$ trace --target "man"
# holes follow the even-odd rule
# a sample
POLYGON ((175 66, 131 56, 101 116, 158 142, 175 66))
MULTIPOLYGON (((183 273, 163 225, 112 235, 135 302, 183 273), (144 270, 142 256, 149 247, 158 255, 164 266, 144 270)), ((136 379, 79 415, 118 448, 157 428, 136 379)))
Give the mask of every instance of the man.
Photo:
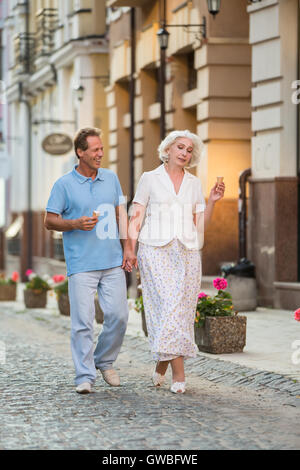
POLYGON ((120 378, 111 365, 116 359, 122 344, 127 324, 128 316, 127 293, 124 269, 131 271, 131 253, 127 243, 127 213, 122 203, 123 195, 119 181, 115 173, 107 169, 100 169, 103 155, 103 147, 100 130, 93 128, 80 129, 75 137, 74 146, 79 162, 71 171, 57 180, 52 189, 46 210, 45 225, 48 230, 63 231, 64 250, 67 267, 71 316, 71 348, 76 374, 75 381, 77 393, 90 393, 96 378, 96 369, 100 370, 105 381, 112 386, 120 386, 120 378), (103 328, 94 352, 93 347, 94 298, 97 290, 99 301, 104 314, 103 328), (120 236, 123 240, 124 255, 123 257, 120 236), (99 211, 101 216, 95 215, 93 211, 99 211))

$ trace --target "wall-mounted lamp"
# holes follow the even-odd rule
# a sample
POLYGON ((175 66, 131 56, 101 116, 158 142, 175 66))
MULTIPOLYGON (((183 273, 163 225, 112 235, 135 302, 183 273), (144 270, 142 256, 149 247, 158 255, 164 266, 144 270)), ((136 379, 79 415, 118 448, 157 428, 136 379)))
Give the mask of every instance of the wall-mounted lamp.
POLYGON ((85 89, 82 85, 80 85, 75 88, 74 89, 76 96, 77 100, 81 102, 82 100, 83 102, 85 89))
POLYGON ((170 33, 164 28, 166 27, 161 27, 157 33, 160 49, 165 50, 168 48, 168 42, 170 33))
POLYGON ((207 2, 209 13, 213 15, 214 16, 219 13, 220 10, 221 0, 207 0, 207 2))

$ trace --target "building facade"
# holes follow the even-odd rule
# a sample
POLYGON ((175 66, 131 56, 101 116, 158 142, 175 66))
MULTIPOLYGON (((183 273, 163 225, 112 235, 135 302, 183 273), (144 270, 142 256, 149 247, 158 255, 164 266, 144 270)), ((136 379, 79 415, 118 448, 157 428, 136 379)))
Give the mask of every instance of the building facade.
MULTIPOLYGON (((214 217, 206 234, 203 261, 204 274, 211 275, 218 273, 222 263, 238 260, 238 212, 239 178, 240 173, 251 166, 251 48, 249 44, 249 19, 247 11, 247 0, 228 0, 222 3, 220 12, 215 19, 208 12, 206 0, 183 1, 179 0, 167 0, 166 5, 166 21, 170 35, 169 46, 166 52, 166 78, 165 95, 167 132, 177 129, 188 129, 198 134, 205 144, 205 153, 199 166, 194 172, 200 178, 207 198, 217 176, 224 176, 227 188, 225 198, 216 207, 214 217), (202 37, 199 28, 175 27, 181 24, 201 24, 206 21, 206 38, 202 37)), ((159 165, 157 150, 160 140, 160 51, 157 34, 162 22, 162 1, 139 0, 109 0, 106 5, 114 11, 110 23, 110 86, 106 89, 109 114, 109 163, 111 168, 119 173, 123 187, 129 192, 130 178, 129 166, 134 165, 134 187, 143 171, 149 171, 159 165), (130 95, 133 78, 135 87, 133 97, 134 125, 133 157, 130 152, 130 95), (132 45, 134 43, 135 67, 132 72, 132 45), (132 31, 132 10, 135 10, 135 23, 132 31)))
POLYGON ((165 109, 166 133, 175 129, 189 129, 201 137, 205 145, 205 153, 198 167, 192 170, 201 180, 207 198, 217 176, 225 176, 226 196, 216 207, 213 219, 207 232, 203 252, 203 275, 219 274, 221 264, 239 260, 239 179, 242 172, 249 169, 251 173, 247 186, 248 205, 246 257, 255 263, 259 305, 287 308, 298 307, 300 302, 299 199, 299 102, 300 98, 299 45, 299 24, 300 0, 222 0, 220 11, 214 19, 208 12, 206 0, 51 0, 29 0, 25 2, 6 0, 3 7, 2 41, 4 48, 4 75, 7 103, 3 108, 3 128, 5 151, 12 163, 11 177, 6 184, 7 212, 6 222, 7 268, 16 267, 20 256, 23 273, 28 266, 29 237, 33 238, 33 267, 52 272, 65 269, 63 263, 59 263, 60 235, 45 231, 43 225, 44 210, 52 183, 76 163, 73 151, 58 157, 47 154, 41 144, 47 135, 58 132, 72 136, 77 128, 88 125, 100 127, 104 130, 105 157, 104 166, 118 173, 124 192, 130 201, 142 173, 158 166, 157 148, 161 139, 161 53, 156 33, 164 22, 170 34, 165 61, 165 109), (202 28, 177 26, 206 24, 205 36, 202 28))
POLYGON ((298 207, 299 191, 299 103, 297 89, 299 85, 299 13, 300 9, 298 0, 265 0, 248 6, 250 21, 250 43, 252 48, 252 176, 250 184, 249 255, 256 266, 259 301, 261 305, 281 307, 291 309, 299 306, 300 300, 299 267, 299 211, 298 207))
POLYGON ((62 259, 60 234, 47 232, 43 227, 44 210, 54 181, 71 169, 76 162, 73 149, 61 156, 53 156, 43 150, 42 144, 45 137, 54 133, 65 134, 72 138, 79 127, 94 126, 102 128, 106 137, 108 122, 104 89, 108 82, 108 47, 105 3, 94 0, 28 0, 24 2, 10 0, 5 2, 7 9, 4 21, 3 39, 7 57, 7 64, 5 77, 7 98, 6 113, 6 147, 12 163, 12 170, 8 190, 9 206, 7 240, 8 264, 16 262, 21 258, 21 270, 23 278, 27 267, 48 271, 60 269, 60 264, 49 261, 55 258, 62 259))

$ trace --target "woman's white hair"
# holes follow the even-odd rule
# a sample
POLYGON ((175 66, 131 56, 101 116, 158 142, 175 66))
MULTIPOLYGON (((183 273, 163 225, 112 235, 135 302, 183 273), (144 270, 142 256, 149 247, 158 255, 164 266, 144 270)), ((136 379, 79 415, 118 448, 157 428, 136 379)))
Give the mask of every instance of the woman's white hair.
POLYGON ((167 163, 168 159, 168 156, 166 152, 171 145, 179 138, 187 138, 193 141, 193 148, 192 157, 189 164, 186 168, 196 167, 199 163, 204 150, 204 145, 201 139, 197 135, 192 133, 188 130, 183 131, 174 131, 170 132, 160 144, 158 148, 159 157, 162 162, 167 163))

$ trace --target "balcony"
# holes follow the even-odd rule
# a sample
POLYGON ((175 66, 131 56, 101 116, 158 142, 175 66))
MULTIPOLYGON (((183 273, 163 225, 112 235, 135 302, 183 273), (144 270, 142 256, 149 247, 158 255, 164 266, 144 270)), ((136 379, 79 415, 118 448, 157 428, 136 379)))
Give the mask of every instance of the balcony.
POLYGON ((54 48, 55 44, 55 33, 58 27, 59 22, 58 19, 58 10, 54 8, 44 8, 46 9, 39 10, 36 15, 36 57, 45 56, 50 55, 54 48))
POLYGON ((111 82, 113 83, 117 81, 125 78, 130 75, 130 63, 131 47, 129 46, 129 42, 126 40, 114 47, 112 54, 111 63, 111 82))
POLYGON ((29 74, 33 73, 34 66, 35 46, 35 35, 31 33, 20 33, 14 37, 14 59, 15 57, 14 73, 19 74, 29 74))
POLYGON ((121 7, 125 6, 134 7, 142 7, 151 1, 152 0, 107 0, 107 7, 121 7))

